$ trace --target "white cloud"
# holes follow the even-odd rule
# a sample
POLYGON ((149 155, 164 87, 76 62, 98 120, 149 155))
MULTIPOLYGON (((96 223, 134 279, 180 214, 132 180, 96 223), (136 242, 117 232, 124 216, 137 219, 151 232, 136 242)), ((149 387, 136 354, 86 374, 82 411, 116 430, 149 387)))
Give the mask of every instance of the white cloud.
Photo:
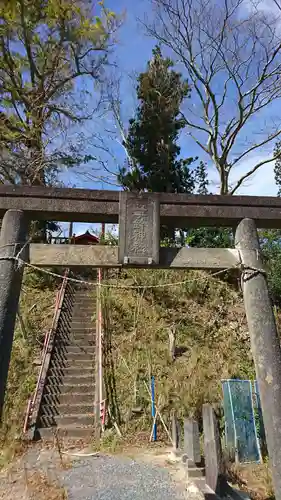
MULTIPOLYGON (((274 162, 262 166, 255 174, 254 174, 246 180, 236 192, 237 195, 276 196, 277 192, 277 189, 274 177, 274 162)), ((234 167, 230 177, 230 185, 235 185, 238 180, 252 168, 261 161, 267 158, 267 156, 253 156, 242 162, 236 167, 234 167)), ((217 172, 215 169, 211 169, 209 176, 212 188, 215 187, 214 191, 219 193, 219 177, 217 172)))

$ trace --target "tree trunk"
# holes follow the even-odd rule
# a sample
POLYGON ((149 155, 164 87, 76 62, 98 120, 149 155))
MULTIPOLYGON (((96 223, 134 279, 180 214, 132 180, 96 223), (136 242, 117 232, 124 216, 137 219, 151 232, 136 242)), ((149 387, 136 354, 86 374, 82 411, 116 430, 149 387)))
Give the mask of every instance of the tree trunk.
POLYGON ((229 194, 229 183, 228 185, 229 172, 226 171, 225 166, 221 167, 220 168, 220 193, 221 195, 225 195, 229 194))

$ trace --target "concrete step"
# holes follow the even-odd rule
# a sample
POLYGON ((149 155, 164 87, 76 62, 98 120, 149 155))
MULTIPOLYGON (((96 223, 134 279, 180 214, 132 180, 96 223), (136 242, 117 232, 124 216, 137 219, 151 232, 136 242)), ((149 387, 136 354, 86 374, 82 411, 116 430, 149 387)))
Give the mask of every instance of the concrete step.
POLYGON ((83 439, 90 440, 94 432, 94 429, 92 425, 87 427, 78 427, 71 425, 73 426, 61 427, 48 427, 46 428, 42 427, 38 429, 41 439, 48 441, 53 441, 55 432, 60 438, 65 438, 71 440, 77 439, 78 440, 83 439))
POLYGON ((95 318, 92 318, 93 315, 91 313, 83 314, 79 313, 73 315, 69 324, 71 328, 71 326, 75 323, 78 323, 74 326, 86 326, 86 322, 88 324, 87 327, 94 327, 96 326, 96 322, 95 318))
POLYGON ((59 378, 53 379, 52 379, 49 377, 48 377, 45 385, 44 390, 46 393, 47 394, 57 394, 61 392, 61 388, 62 384, 61 380, 59 378))
POLYGON ((45 394, 48 395, 53 396, 57 398, 65 394, 71 394, 82 393, 80 394, 89 393, 94 393, 95 383, 93 378, 93 382, 89 384, 87 383, 75 384, 69 383, 65 384, 59 383, 49 383, 45 388, 45 394))
POLYGON ((84 343, 81 341, 77 341, 74 337, 71 342, 67 345, 63 344, 65 345, 58 344, 53 354, 53 357, 62 358, 64 359, 70 352, 88 352, 92 353, 96 352, 94 346, 89 344, 90 343, 84 343))
POLYGON ((68 358, 69 354, 79 354, 84 353, 89 354, 89 358, 90 357, 94 356, 95 352, 95 349, 93 349, 93 346, 85 345, 82 344, 78 345, 76 343, 72 343, 72 344, 68 346, 66 352, 67 352, 67 356, 68 358))
POLYGON ((75 366, 77 367, 61 368, 54 368, 50 369, 49 376, 52 377, 84 377, 84 376, 88 377, 92 376, 93 378, 95 374, 95 370, 91 367, 85 368, 83 366, 79 367, 75 366))
POLYGON ((94 410, 94 404, 93 402, 90 404, 83 403, 67 404, 61 404, 58 406, 58 410, 61 415, 64 414, 93 414, 94 410))
POLYGON ((94 352, 95 343, 96 343, 95 337, 95 333, 94 335, 83 336, 79 336, 79 334, 74 333, 73 336, 72 340, 71 345, 79 347, 82 346, 93 349, 94 352))
POLYGON ((70 332, 77 329, 80 330, 80 329, 87 330, 95 330, 96 328, 96 323, 89 318, 82 319, 80 318, 74 318, 76 319, 72 321, 70 325, 70 332))
POLYGON ((58 398, 61 394, 62 385, 61 383, 56 385, 50 384, 47 383, 44 388, 44 396, 49 396, 58 398))
POLYGON ((49 394, 45 392, 45 393, 42 399, 42 408, 44 405, 49 406, 47 405, 54 406, 59 405, 60 403, 61 396, 59 393, 58 395, 49 393, 49 394))
POLYGON ((62 388, 61 389, 61 393, 62 395, 69 394, 76 394, 77 392, 82 393, 87 393, 94 392, 95 385, 94 381, 92 384, 86 384, 88 383, 82 384, 84 383, 78 384, 63 384, 62 388))
POLYGON ((90 310, 84 311, 79 309, 79 310, 73 312, 69 322, 70 325, 73 322, 85 322, 87 321, 93 323, 91 324, 95 324, 95 317, 92 310, 90 310))
POLYGON ((61 394, 60 399, 59 397, 60 404, 70 404, 74 402, 77 404, 79 403, 88 404, 94 404, 95 395, 93 390, 88 391, 83 393, 79 392, 79 388, 76 388, 76 392, 74 392, 70 394, 67 393, 61 394))
POLYGON ((66 346, 59 346, 58 344, 54 350, 51 357, 51 363, 54 361, 58 360, 62 360, 62 361, 66 359, 67 350, 66 346))
POLYGON ((58 404, 52 405, 54 404, 42 404, 41 409, 40 408, 41 412, 40 418, 49 416, 53 416, 54 417, 60 413, 58 407, 59 409, 59 405, 58 404))
POLYGON ((89 340, 95 341, 96 335, 96 330, 95 328, 87 327, 76 327, 71 329, 69 333, 69 339, 70 341, 74 340, 78 338, 85 338, 89 340))
POLYGON ((76 298, 74 301, 73 305, 73 309, 78 309, 80 306, 80 308, 85 310, 88 309, 92 309, 92 310, 96 308, 96 298, 95 298, 92 300, 80 298, 76 298))
POLYGON ((94 353, 92 348, 85 352, 81 350, 80 350, 76 352, 64 352, 56 353, 52 360, 52 365, 59 366, 63 367, 72 363, 72 361, 76 361, 78 362, 83 361, 94 364, 94 353))
POLYGON ((42 405, 41 410, 41 417, 39 418, 46 417, 54 417, 52 418, 60 417, 66 415, 93 415, 94 409, 94 404, 85 403, 75 404, 70 404, 59 404, 55 405, 47 404, 42 405))
POLYGON ((94 329, 88 328, 90 329, 83 329, 73 330, 70 332, 70 336, 69 338, 71 342, 75 344, 76 342, 85 339, 86 344, 90 343, 94 343, 96 340, 96 333, 94 329))
POLYGON ((201 478, 205 477, 205 469, 203 468, 199 468, 195 467, 193 468, 188 468, 188 477, 193 478, 201 478))
POLYGON ((80 329, 80 328, 76 331, 74 331, 70 332, 69 338, 71 339, 75 339, 76 340, 85 338, 86 341, 93 341, 95 342, 96 337, 96 333, 95 329, 90 328, 88 329, 80 329))
POLYGON ((91 334, 96 331, 96 326, 95 322, 86 324, 82 321, 80 322, 73 322, 70 327, 70 334, 69 332, 70 337, 73 332, 81 333, 85 332, 86 333, 91 334))
POLYGON ((92 385, 94 382, 94 374, 86 375, 82 373, 77 376, 69 375, 65 375, 63 379, 63 383, 65 384, 69 384, 76 385, 85 384, 92 385))
POLYGON ((70 425, 74 425, 78 427, 89 426, 94 425, 94 412, 87 414, 62 415, 55 418, 58 426, 61 427, 70 425))
POLYGON ((94 358, 95 354, 95 346, 91 346, 91 345, 86 346, 81 343, 81 345, 77 344, 71 345, 67 347, 69 348, 64 348, 58 349, 58 350, 53 356, 52 362, 65 362, 69 359, 76 358, 76 357, 80 358, 80 355, 84 355, 85 359, 87 359, 91 360, 94 358))
MULTIPOLYGON (((72 348, 79 348, 79 349, 83 348, 83 344, 82 340, 85 339, 84 347, 87 348, 91 347, 91 343, 93 344, 95 340, 95 333, 94 335, 88 334, 86 338, 81 336, 76 336, 80 334, 73 333, 71 335, 71 341, 65 348, 68 350, 72 348)), ((95 350, 93 349, 92 349, 93 351, 95 350)))
POLYGON ((93 357, 92 359, 88 357, 88 359, 84 359, 79 357, 74 359, 69 359, 71 358, 61 360, 57 359, 58 360, 53 360, 52 367, 53 368, 59 368, 80 367, 91 368, 93 369, 95 364, 93 357))
POLYGON ((70 330, 69 330, 68 334, 64 336, 57 336, 55 340, 54 349, 61 346, 61 347, 69 345, 71 342, 71 335, 70 330))
POLYGON ((89 285, 88 287, 83 290, 76 290, 74 297, 75 299, 84 298, 91 300, 94 298, 95 298, 96 293, 95 292, 95 288, 93 285, 89 285))
POLYGON ((80 341, 73 341, 72 344, 66 347, 58 348, 56 353, 53 356, 53 360, 63 360, 61 361, 67 360, 69 354, 81 353, 88 354, 90 359, 94 357, 96 349, 95 350, 95 345, 87 344, 84 342, 80 341))
POLYGON ((83 385, 87 384, 92 385, 94 382, 94 376, 92 373, 88 374, 80 373, 77 375, 66 375, 58 374, 58 373, 49 377, 48 378, 48 384, 53 386, 60 385, 78 385, 82 384, 83 385))
POLYGON ((74 425, 78 427, 89 426, 94 425, 94 414, 95 413, 91 412, 87 414, 70 414, 66 415, 58 414, 45 414, 40 416, 39 423, 40 427, 63 426, 74 425))
POLYGON ((89 361, 93 361, 94 354, 92 350, 89 350, 89 352, 84 352, 80 350, 76 352, 68 351, 67 354, 67 361, 76 360, 74 361, 80 360, 89 361))
POLYGON ((49 415, 41 415, 39 419, 39 427, 52 427, 57 425, 56 421, 55 416, 49 415))
POLYGON ((55 354, 56 350, 58 354, 67 350, 69 347, 79 345, 77 346, 83 345, 83 341, 86 346, 93 345, 95 344, 95 340, 96 334, 90 330, 89 331, 83 332, 79 331, 78 333, 74 332, 71 332, 67 340, 64 340, 58 339, 55 345, 54 355, 55 354))
POLYGON ((64 361, 66 358, 66 348, 61 348, 58 346, 57 346, 54 351, 52 355, 51 362, 62 361, 64 361))
POLYGON ((82 300, 75 300, 73 306, 72 313, 78 311, 95 311, 96 309, 96 299, 92 300, 94 301, 82 300))
POLYGON ((91 390, 87 393, 80 393, 77 387, 76 393, 70 393, 64 394, 66 393, 48 394, 46 393, 43 397, 42 401, 42 405, 58 407, 60 405, 67 405, 75 403, 76 404, 88 404, 93 405, 95 398, 94 390, 91 390))
POLYGON ((92 301, 87 299, 76 299, 74 300, 73 309, 75 311, 79 309, 84 310, 95 310, 96 306, 96 299, 95 297, 92 301))

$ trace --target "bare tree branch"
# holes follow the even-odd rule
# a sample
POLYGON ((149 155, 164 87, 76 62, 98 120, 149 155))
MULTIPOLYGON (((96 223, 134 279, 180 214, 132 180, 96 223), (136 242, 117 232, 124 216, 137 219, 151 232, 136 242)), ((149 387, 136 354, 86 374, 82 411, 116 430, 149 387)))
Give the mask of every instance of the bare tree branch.
POLYGON ((120 83, 120 80, 115 79, 108 83, 107 89, 107 93, 110 107, 113 117, 116 126, 119 132, 121 140, 116 137, 116 141, 121 145, 124 150, 128 163, 129 168, 133 169, 135 165, 135 160, 130 154, 129 149, 127 146, 127 133, 124 125, 122 120, 121 111, 120 83))
MULTIPOLYGON (((207 153, 219 173, 221 194, 234 193, 241 186, 242 182, 264 165, 273 161, 270 153, 270 159, 260 162, 244 175, 232 190, 229 185, 229 172, 254 152, 265 155, 264 147, 274 150, 274 141, 281 133, 281 118, 278 123, 264 131, 263 124, 271 108, 281 97, 280 77, 281 73, 281 35, 279 25, 280 17, 273 12, 266 13, 248 0, 224 0, 220 2, 213 0, 151 0, 155 16, 153 21, 147 20, 143 23, 148 33, 168 48, 183 65, 193 86, 192 97, 198 111, 195 116, 184 114, 187 127, 187 134, 193 138, 197 145, 207 153), (246 142, 244 149, 239 151, 241 141, 246 142), (254 137, 258 134, 262 137, 258 140, 254 137)), ((275 4, 281 9, 278 0, 274 0, 275 4)))
POLYGON ((270 163, 274 161, 279 158, 280 158, 281 154, 280 152, 280 155, 276 155, 268 159, 262 161, 257 164, 250 170, 238 180, 234 187, 232 188, 231 189, 229 194, 233 195, 234 194, 235 194, 238 189, 243 183, 243 182, 255 173, 256 173, 258 169, 266 164, 270 163))

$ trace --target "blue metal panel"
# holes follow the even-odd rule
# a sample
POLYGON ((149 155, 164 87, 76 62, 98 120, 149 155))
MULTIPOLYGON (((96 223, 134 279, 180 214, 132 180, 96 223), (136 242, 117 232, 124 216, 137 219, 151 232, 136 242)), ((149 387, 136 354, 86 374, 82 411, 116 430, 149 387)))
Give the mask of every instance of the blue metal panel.
POLYGON ((252 394, 252 383, 248 380, 240 380, 231 379, 222 382, 223 388, 224 405, 226 425, 226 446, 228 451, 235 460, 241 462, 260 462, 261 458, 259 443, 257 437, 256 422, 254 412, 252 394))

